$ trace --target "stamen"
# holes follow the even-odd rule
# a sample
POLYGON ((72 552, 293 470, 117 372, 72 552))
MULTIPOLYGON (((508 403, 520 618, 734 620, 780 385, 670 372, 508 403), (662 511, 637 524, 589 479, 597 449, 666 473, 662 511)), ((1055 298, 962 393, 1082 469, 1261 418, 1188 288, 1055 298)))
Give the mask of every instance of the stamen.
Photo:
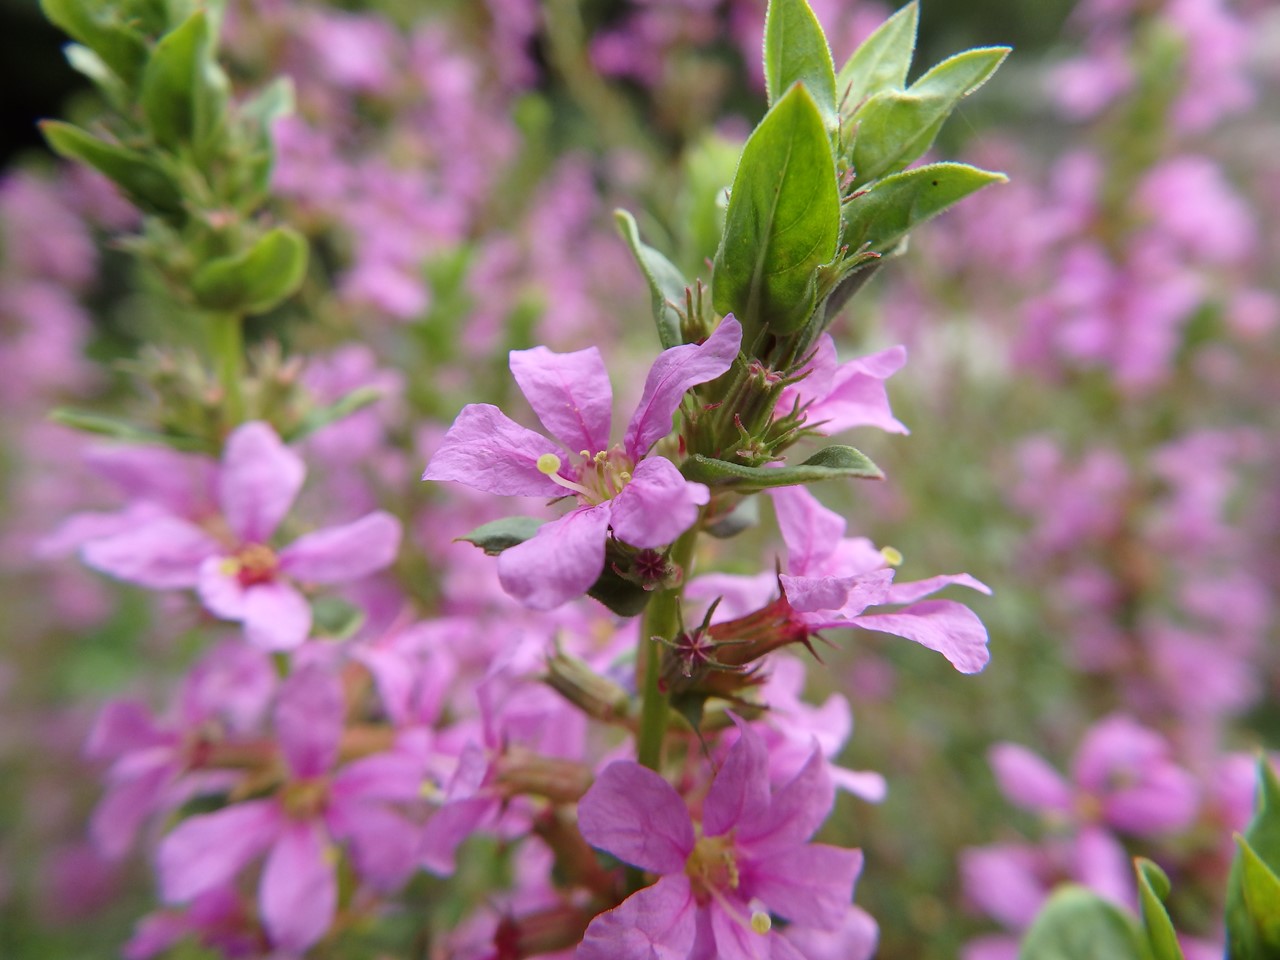
POLYGON ((763 935, 768 933, 771 929, 772 923, 770 915, 761 911, 757 910, 752 913, 750 920, 750 924, 751 928, 755 933, 763 935))
POLYGON ((886 546, 881 548, 880 552, 886 564, 891 567, 897 567, 901 565, 904 559, 902 553, 892 546, 886 546))
POLYGON ((537 469, 558 485, 575 493, 593 499, 591 491, 581 485, 568 480, 558 474, 563 462, 553 453, 547 453, 539 456, 536 462, 537 469))

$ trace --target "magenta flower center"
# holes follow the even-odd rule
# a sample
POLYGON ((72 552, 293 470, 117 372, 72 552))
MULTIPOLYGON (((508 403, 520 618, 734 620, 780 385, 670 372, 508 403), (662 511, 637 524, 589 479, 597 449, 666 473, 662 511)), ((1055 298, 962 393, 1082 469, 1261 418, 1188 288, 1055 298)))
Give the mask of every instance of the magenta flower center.
POLYGON ((262 544, 250 544, 245 546, 233 557, 228 560, 229 572, 234 574, 243 588, 272 581, 275 577, 278 567, 278 558, 272 549, 262 544))
POLYGON ((566 467, 560 457, 550 453, 541 455, 537 461, 537 469, 558 485, 575 494, 582 505, 596 505, 616 497, 631 480, 634 465, 631 459, 620 446, 616 445, 607 451, 600 451, 593 454, 587 450, 580 451, 576 464, 566 467))
POLYGON ((304 779, 288 783, 280 789, 279 798, 281 805, 287 815, 296 820, 308 820, 313 819, 322 813, 328 801, 329 785, 325 779, 304 779))

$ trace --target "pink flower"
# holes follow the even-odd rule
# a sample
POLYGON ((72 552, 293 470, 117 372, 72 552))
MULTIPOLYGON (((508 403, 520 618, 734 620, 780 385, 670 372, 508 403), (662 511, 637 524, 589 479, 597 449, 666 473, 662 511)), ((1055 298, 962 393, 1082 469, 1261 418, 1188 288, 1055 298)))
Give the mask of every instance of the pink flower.
POLYGON ((310 667, 293 674, 283 685, 274 716, 288 777, 273 796, 235 804, 185 820, 163 839, 158 856, 161 891, 167 903, 184 903, 223 886, 261 853, 268 854, 259 887, 260 914, 273 944, 285 950, 301 952, 319 940, 333 921, 338 891, 333 846, 335 839, 347 843, 358 875, 381 889, 394 889, 408 877, 414 866, 415 830, 409 821, 389 807, 393 803, 414 803, 420 799, 421 763, 406 753, 373 754, 333 772, 344 722, 344 701, 339 677, 324 668, 310 667))
POLYGON ((559 444, 516 424, 491 404, 474 404, 464 407, 425 471, 423 479, 457 481, 494 494, 550 497, 574 496, 578 505, 564 516, 541 527, 533 538, 500 554, 498 574, 506 591, 533 609, 550 609, 586 592, 604 569, 606 537, 610 529, 618 539, 641 549, 666 547, 697 520, 700 507, 710 499, 706 486, 686 481, 671 460, 648 454, 655 443, 671 432, 672 418, 688 389, 726 373, 738 354, 741 326, 730 316, 704 343, 681 345, 662 352, 650 370, 641 400, 621 444, 610 445, 612 391, 602 358, 595 348, 560 355, 542 347, 510 353, 511 372, 545 428, 558 440, 559 444))
POLYGON ((831 435, 862 426, 874 426, 891 433, 908 433, 907 428, 892 415, 884 383, 887 378, 901 369, 906 359, 905 347, 898 346, 842 363, 838 362, 835 344, 830 335, 824 334, 819 340, 812 359, 806 367, 804 379, 785 388, 780 395, 776 410, 779 415, 786 415, 797 402, 804 411, 806 426, 824 435, 831 435))
POLYGON ((818 750, 796 777, 776 792, 769 792, 767 751, 757 734, 739 720, 740 735, 713 782, 702 808, 702 824, 696 830, 683 799, 663 777, 631 761, 618 761, 607 767, 579 804, 579 826, 586 841, 636 867, 660 875, 658 881, 592 921, 577 952, 578 960, 650 960, 655 957, 760 960, 770 957, 804 957, 772 928, 771 914, 788 920, 793 928, 838 929, 848 922, 853 889, 862 864, 862 852, 806 842, 826 818, 834 801, 834 790, 818 750))
POLYGON ((217 483, 217 498, 226 527, 211 529, 165 511, 133 528, 86 544, 82 552, 87 565, 123 580, 155 589, 196 588, 207 609, 221 618, 243 622, 248 641, 267 650, 286 650, 299 646, 311 632, 311 608, 295 582, 330 584, 362 578, 390 564, 398 548, 401 530, 397 519, 379 510, 351 523, 305 534, 279 552, 269 543, 301 488, 307 468, 265 422, 242 424, 227 440, 217 483))

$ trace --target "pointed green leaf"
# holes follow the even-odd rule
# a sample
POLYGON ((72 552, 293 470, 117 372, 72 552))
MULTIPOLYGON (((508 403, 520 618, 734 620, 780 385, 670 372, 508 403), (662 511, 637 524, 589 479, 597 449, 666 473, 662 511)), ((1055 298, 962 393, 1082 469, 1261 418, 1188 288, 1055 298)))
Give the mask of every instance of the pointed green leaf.
POLYGON ((698 455, 689 458, 680 469, 687 479, 713 486, 728 486, 739 492, 753 492, 768 488, 804 484, 837 478, 883 479, 883 474, 871 460, 854 448, 842 445, 833 445, 822 449, 799 465, 787 467, 752 467, 698 455))
POLYGON ((487 555, 494 556, 533 537, 545 521, 538 518, 516 516, 503 518, 484 524, 466 535, 455 539, 474 544, 482 549, 487 555))
POLYGON ((1236 835, 1239 862, 1241 866, 1241 884, 1244 903, 1256 935, 1253 952, 1247 956, 1269 959, 1280 957, 1280 879, 1243 837, 1236 835))
POLYGON ((72 68, 93 82, 112 107, 123 113, 130 108, 131 94, 117 75, 96 52, 81 44, 71 43, 64 48, 64 55, 72 68))
POLYGON ((856 131, 851 158, 856 174, 856 184, 864 184, 902 169, 928 150, 945 121, 964 97, 975 90, 992 75, 1010 51, 1006 46, 971 49, 954 56, 937 65, 905 91, 884 90, 871 96, 852 116, 856 131))
POLYGON ((714 257, 723 233, 728 193, 743 145, 713 132, 708 132, 699 138, 685 153, 682 159, 682 189, 678 215, 683 234, 677 238, 681 246, 680 264, 694 275, 704 268, 706 261, 714 257))
POLYGON ((383 391, 373 386, 365 386, 350 391, 331 404, 310 410, 293 429, 282 433, 282 439, 289 444, 304 438, 319 430, 377 402, 384 397, 383 391))
POLYGON ((1247 869, 1245 849, 1274 874, 1280 874, 1280 782, 1264 754, 1258 760, 1258 784, 1254 815, 1242 837, 1236 838, 1239 849, 1232 865, 1228 886, 1226 917, 1228 956, 1233 960, 1256 960, 1280 958, 1280 951, 1269 950, 1263 940, 1258 917, 1253 914, 1253 905, 1246 893, 1246 869, 1250 870, 1257 885, 1257 863, 1247 869))
POLYGON ((851 250, 860 250, 864 245, 876 252, 887 252, 912 229, 940 213, 958 201, 990 184, 1008 182, 1004 174, 987 171, 961 163, 943 162, 916 168, 886 177, 846 203, 843 210, 844 228, 841 242, 851 250))
POLYGON ((143 210, 177 219, 183 214, 182 196, 175 182, 164 169, 141 153, 97 138, 77 127, 60 121, 44 121, 39 125, 51 148, 62 157, 83 163, 96 169, 114 182, 143 210))
POLYGON ((837 96, 841 98, 842 111, 851 114, 869 96, 887 89, 904 89, 916 42, 919 14, 918 0, 912 0, 882 24, 848 59, 837 77, 836 86, 837 96))
POLYGON ((839 236, 840 204, 835 167, 822 117, 806 87, 796 85, 771 108, 746 143, 732 187, 721 245, 716 255, 713 278, 713 304, 721 314, 734 313, 744 327, 744 342, 749 343, 764 325, 779 335, 800 329, 810 317, 816 300, 814 272, 834 257, 839 236))
POLYGON ((247 250, 237 255, 213 260, 201 267, 193 277, 192 288, 200 305, 209 309, 253 315, 266 312, 297 291, 305 275, 308 255, 307 241, 291 228, 277 227, 264 234, 247 250))
POLYGON ((204 10, 198 10, 156 44, 142 75, 140 101, 143 113, 157 142, 171 149, 183 144, 202 145, 209 140, 220 121, 226 105, 227 82, 212 57, 213 39, 208 18, 204 10))
POLYGON ((206 449, 205 443, 198 438, 162 433, 144 428, 131 423, 91 412, 67 408, 56 408, 47 415, 55 422, 79 431, 96 434, 138 444, 164 446, 183 451, 202 451, 206 449))
POLYGON ((1169 896, 1170 886, 1168 878, 1158 865, 1146 858, 1136 858, 1135 863, 1139 886, 1141 918, 1148 945, 1154 960, 1185 960, 1175 930, 1163 902, 1169 896))
POLYGON ((651 309, 663 350, 682 344, 681 321, 676 307, 684 303, 687 283, 680 271, 660 252, 642 242, 633 216, 625 210, 619 209, 614 211, 615 222, 627 243, 648 284, 651 297, 651 309))
POLYGON ((1058 889, 1048 900, 1025 935, 1018 954, 1019 960, 1152 960, 1134 918, 1087 888, 1075 885, 1066 885, 1058 889))
POLYGON ((133 86, 147 57, 147 45, 144 36, 121 19, 119 10, 113 5, 93 0, 40 0, 41 7, 47 19, 75 40, 91 50, 128 86, 133 86))
POLYGON ((769 0, 766 16, 764 44, 764 69, 769 103, 777 102, 796 82, 802 82, 811 94, 827 127, 834 127, 836 118, 836 88, 833 62, 828 43, 820 23, 806 0, 769 0))

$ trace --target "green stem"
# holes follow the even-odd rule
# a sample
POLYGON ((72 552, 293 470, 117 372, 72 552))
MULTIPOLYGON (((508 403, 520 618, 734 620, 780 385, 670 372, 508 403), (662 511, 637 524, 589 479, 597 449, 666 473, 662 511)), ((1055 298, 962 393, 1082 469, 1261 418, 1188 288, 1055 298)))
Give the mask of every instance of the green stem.
POLYGON ((696 524, 678 538, 672 550, 671 559, 684 573, 679 586, 660 591, 647 606, 642 623, 640 643, 642 647, 640 684, 643 694, 637 752, 640 764, 657 771, 661 763, 669 709, 668 695, 660 687, 663 644, 654 637, 674 640, 679 627, 678 611, 683 585, 687 580, 698 531, 696 524))
POLYGON ((243 317, 236 313, 213 313, 209 315, 211 351, 225 398, 224 415, 228 428, 239 425, 244 419, 245 414, 242 384, 244 370, 243 317))

